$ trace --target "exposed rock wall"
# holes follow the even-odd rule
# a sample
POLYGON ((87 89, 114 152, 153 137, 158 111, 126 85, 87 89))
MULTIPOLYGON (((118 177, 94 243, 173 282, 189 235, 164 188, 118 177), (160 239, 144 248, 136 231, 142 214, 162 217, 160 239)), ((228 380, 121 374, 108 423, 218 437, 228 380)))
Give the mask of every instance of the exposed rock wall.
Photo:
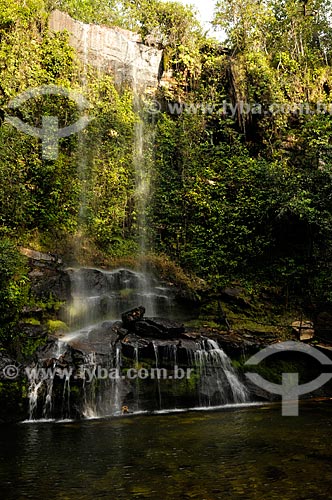
POLYGON ((70 34, 70 43, 77 51, 79 55, 86 64, 90 64, 105 72, 112 72, 118 85, 128 82, 137 86, 146 88, 151 87, 156 87, 160 70, 162 55, 162 51, 145 45, 141 41, 139 35, 127 30, 83 23, 73 19, 67 14, 57 10, 51 13, 49 21, 50 30, 57 31, 67 30, 70 34))

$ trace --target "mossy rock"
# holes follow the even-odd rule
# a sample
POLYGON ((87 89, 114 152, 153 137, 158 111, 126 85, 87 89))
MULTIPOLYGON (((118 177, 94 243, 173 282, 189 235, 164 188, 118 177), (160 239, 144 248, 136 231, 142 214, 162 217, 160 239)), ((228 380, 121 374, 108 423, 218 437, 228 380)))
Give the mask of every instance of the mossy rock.
POLYGON ((134 291, 133 289, 129 289, 125 288, 120 291, 120 295, 122 299, 130 298, 131 296, 132 294, 133 296, 134 291))
POLYGON ((41 321, 35 318, 31 317, 29 318, 28 318, 24 320, 25 324, 31 325, 34 326, 39 326, 41 325, 41 321))
POLYGON ((56 333, 67 333, 69 330, 69 328, 66 323, 63 322, 59 320, 48 320, 47 322, 47 326, 49 333, 53 334, 56 333))

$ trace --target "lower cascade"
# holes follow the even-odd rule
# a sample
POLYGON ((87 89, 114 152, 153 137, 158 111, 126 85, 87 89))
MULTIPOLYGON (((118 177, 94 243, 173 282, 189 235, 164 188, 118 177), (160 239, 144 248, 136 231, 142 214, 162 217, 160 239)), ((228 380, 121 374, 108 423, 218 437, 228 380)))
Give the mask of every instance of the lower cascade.
POLYGON ((71 332, 51 338, 46 345, 39 349, 38 358, 34 364, 28 368, 29 388, 29 419, 69 419, 102 417, 147 411, 173 410, 197 407, 209 407, 248 402, 248 392, 232 365, 231 361, 215 340, 187 331, 179 320, 188 316, 188 312, 177 306, 173 290, 144 273, 123 269, 108 272, 94 269, 78 269, 71 272, 72 299, 65 312, 71 325, 71 332), (168 319, 174 315, 178 321, 168 319))

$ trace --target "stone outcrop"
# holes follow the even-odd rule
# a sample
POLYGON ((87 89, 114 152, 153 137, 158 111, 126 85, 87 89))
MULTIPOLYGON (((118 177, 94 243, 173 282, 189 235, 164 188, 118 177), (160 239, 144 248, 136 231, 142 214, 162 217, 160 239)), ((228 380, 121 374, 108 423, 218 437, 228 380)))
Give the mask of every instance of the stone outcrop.
POLYGON ((140 306, 125 312, 121 315, 122 321, 124 327, 127 328, 131 329, 135 322, 139 321, 144 318, 143 317, 145 312, 145 308, 142 306, 140 306))
POLYGON ((49 21, 49 28, 55 32, 66 30, 70 34, 69 42, 71 46, 77 50, 78 54, 85 64, 89 64, 104 72, 113 73, 116 84, 120 85, 126 82, 139 87, 148 88, 156 88, 161 69, 162 51, 153 47, 147 46, 142 43, 138 34, 123 29, 83 23, 73 19, 67 14, 55 9, 51 14, 49 21))
MULTIPOLYGON (((34 299, 40 301, 49 301, 51 298, 55 301, 64 302, 70 299, 70 277, 68 273, 64 268, 62 259, 58 256, 54 254, 38 252, 21 246, 20 253, 28 257, 29 271, 28 275, 30 282, 31 294, 34 299)), ((43 312, 36 307, 32 307, 25 306, 22 312, 23 317, 31 315, 35 316, 43 312)))
POLYGON ((308 341, 314 338, 315 334, 314 327, 312 322, 308 320, 301 320, 299 321, 294 321, 292 324, 293 331, 296 333, 298 340, 303 341, 308 341))
POLYGON ((184 326, 177 322, 162 318, 146 318, 141 320, 134 323, 134 330, 137 335, 144 337, 154 337, 163 339, 168 338, 176 338, 185 332, 184 326))

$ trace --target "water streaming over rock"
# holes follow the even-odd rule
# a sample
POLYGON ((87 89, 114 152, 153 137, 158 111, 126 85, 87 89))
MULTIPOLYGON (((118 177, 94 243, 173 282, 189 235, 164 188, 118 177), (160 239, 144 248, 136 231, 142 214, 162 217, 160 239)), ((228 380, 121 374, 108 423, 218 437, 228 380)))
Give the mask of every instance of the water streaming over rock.
MULTIPOLYGON (((119 40, 123 53, 123 74, 118 81, 128 81, 128 67, 133 91, 133 108, 137 118, 133 136, 133 168, 135 175, 135 222, 140 270, 125 269, 105 270, 93 268, 74 268, 69 270, 71 285, 71 299, 62 319, 69 325, 70 332, 50 341, 39 350, 38 358, 30 369, 29 384, 29 414, 31 420, 38 418, 90 418, 108 415, 119 415, 124 407, 131 411, 156 410, 244 402, 247 397, 245 388, 232 367, 230 360, 214 340, 199 338, 185 338, 184 329, 166 320, 184 321, 195 316, 178 301, 175 287, 159 280, 145 267, 146 257, 152 248, 151 233, 148 220, 150 200, 153 190, 154 154, 154 125, 153 116, 146 117, 144 102, 147 87, 151 79, 146 70, 142 78, 142 70, 153 63, 153 86, 157 81, 162 53, 131 39, 126 40, 118 31, 107 32, 102 28, 74 21, 57 11, 52 16, 52 30, 59 30, 65 25, 73 32, 72 44, 77 42, 82 61, 81 78, 82 96, 87 94, 89 64, 93 64, 97 48, 105 52, 112 51, 112 45, 104 40, 119 40), (126 330, 120 319, 122 313, 140 305, 145 308, 145 316, 151 320, 140 321, 140 328, 126 330), (127 378, 128 372, 132 369, 153 370, 163 376, 127 378), (106 47, 98 47, 98 40, 103 40, 106 47)), ((75 252, 78 263, 82 260, 86 221, 88 211, 89 153, 84 131, 78 134, 78 178, 80 187, 77 242, 75 252)), ((97 67, 101 72, 105 62, 99 52, 97 67)), ((115 55, 112 67, 119 69, 118 46, 115 55)))
POLYGON ((242 403, 246 401, 248 393, 244 385, 238 378, 229 358, 226 354, 219 346, 216 341, 209 339, 201 341, 200 348, 194 354, 195 365, 199 367, 201 377, 199 382, 200 386, 199 392, 201 405, 205 406, 218 405, 229 402, 242 403))
POLYGON ((121 269, 111 271, 84 268, 71 270, 72 301, 68 306, 67 319, 73 330, 52 341, 40 351, 38 361, 31 372, 29 392, 30 419, 43 418, 91 418, 109 415, 120 415, 124 406, 131 412, 164 410, 198 406, 205 407, 234 403, 242 403, 248 400, 247 390, 232 366, 231 361, 215 340, 198 336, 194 338, 187 336, 184 329, 172 321, 153 318, 145 320, 146 335, 127 330, 119 319, 122 312, 138 304, 146 304, 149 311, 157 311, 158 316, 172 318, 177 312, 174 290, 143 272, 121 269), (143 377, 127 378, 130 369, 143 370, 143 377), (157 328, 168 327, 168 334, 162 333, 157 328), (46 376, 50 373, 56 374, 51 379, 46 376), (149 309, 151 299, 155 304, 149 309))
POLYGON ((148 221, 148 209, 153 188, 153 180, 154 160, 153 155, 155 138, 153 121, 151 121, 151 116, 147 119, 144 101, 144 87, 142 88, 139 71, 136 67, 133 73, 133 79, 132 83, 133 91, 133 107, 138 119, 135 124, 134 129, 133 154, 133 162, 135 177, 135 207, 137 232, 139 248, 138 252, 143 261, 147 254, 151 249, 151 240, 148 221))
MULTIPOLYGON (((62 341, 56 340, 49 351, 46 358, 40 357, 37 362, 27 368, 27 373, 29 380, 28 394, 29 404, 29 420, 42 417, 44 419, 52 418, 54 414, 54 382, 56 378, 56 374, 59 373, 59 363, 66 350, 66 346, 62 341)), ((70 379, 71 371, 60 372, 65 378, 61 400, 61 416, 64 417, 64 400, 70 405, 70 379), (67 398, 65 397, 67 390, 67 398)))
MULTIPOLYGON (((125 411, 161 410, 197 406, 206 406, 244 402, 247 398, 245 387, 237 376, 228 357, 219 347, 216 341, 200 338, 189 340, 181 337, 184 329, 168 320, 183 320, 196 316, 178 301, 178 290, 170 284, 161 282, 144 265, 146 255, 151 249, 148 215, 149 200, 152 192, 153 168, 153 146, 154 138, 153 123, 147 121, 144 113, 143 96, 139 87, 139 75, 133 74, 134 109, 138 118, 135 125, 133 149, 133 164, 135 175, 135 205, 137 240, 139 245, 138 259, 141 263, 140 270, 122 268, 111 270, 92 268, 73 268, 68 270, 71 283, 71 299, 63 318, 70 328, 70 332, 52 342, 41 351, 29 381, 29 399, 30 419, 41 418, 92 418, 110 415, 118 415, 125 411), (135 308, 141 304, 145 309, 146 320, 137 322, 138 327, 133 331, 119 321, 123 312, 135 308), (129 378, 128 374, 133 368, 137 371, 145 369, 144 376, 129 378)), ((79 137, 79 178, 81 185, 79 220, 80 231, 78 235, 76 254, 80 255, 86 217, 87 165, 84 137, 82 133, 79 137)), ((90 28, 83 26, 83 63, 82 86, 86 87, 86 71, 90 28)))
POLYGON ((71 269, 72 301, 69 307, 67 320, 71 325, 82 326, 92 324, 102 319, 119 320, 121 313, 134 307, 138 304, 144 304, 147 316, 171 316, 174 310, 176 316, 176 303, 174 299, 174 294, 171 289, 164 286, 149 273, 123 269, 118 269, 111 271, 89 268, 71 269))

